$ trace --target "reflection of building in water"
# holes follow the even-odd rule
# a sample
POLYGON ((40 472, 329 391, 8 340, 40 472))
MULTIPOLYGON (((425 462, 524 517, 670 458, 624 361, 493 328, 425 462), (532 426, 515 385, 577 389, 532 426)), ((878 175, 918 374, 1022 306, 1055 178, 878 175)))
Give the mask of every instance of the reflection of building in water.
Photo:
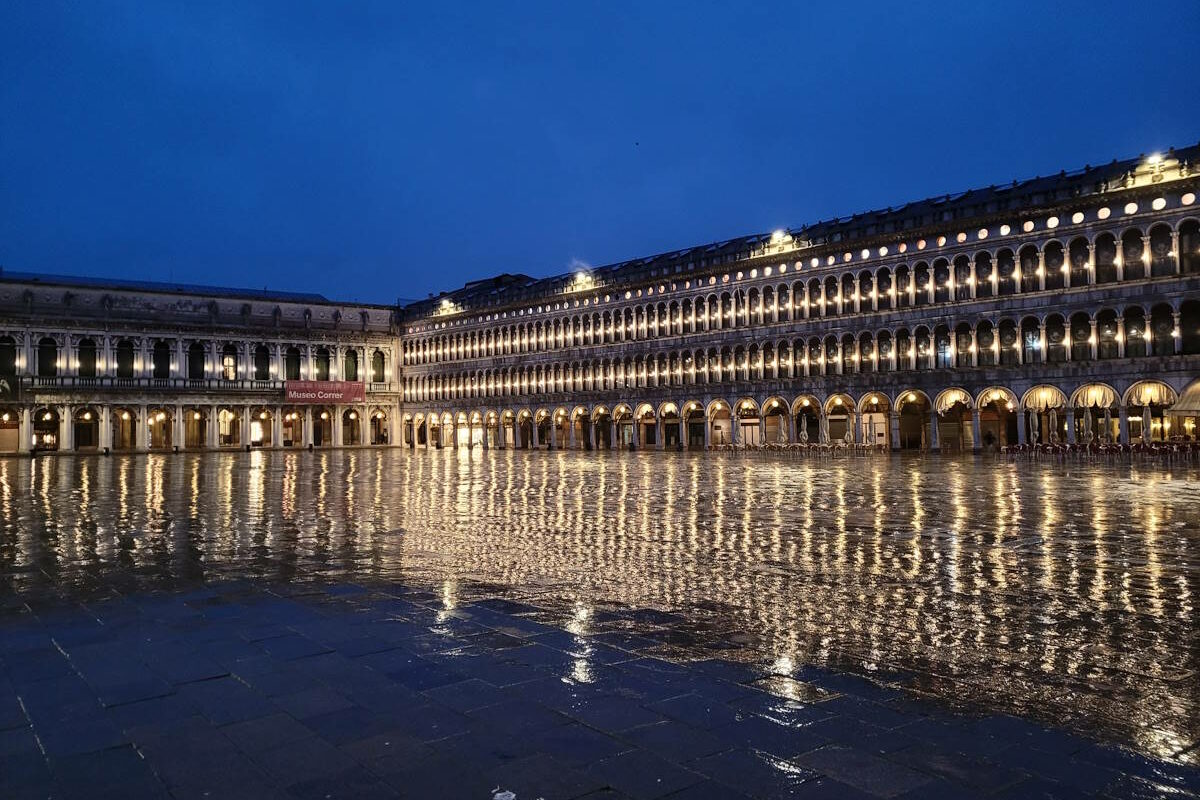
MULTIPOLYGON (((531 460, 514 453, 437 459, 392 449, 343 453, 254 453, 221 458, 0 459, 0 572, 18 592, 32 592, 36 584, 104 589, 107 581, 176 587, 187 577, 277 580, 311 577, 422 587, 447 610, 500 591, 557 612, 557 621, 578 637, 606 632, 607 609, 673 609, 679 614, 663 649, 674 656, 736 657, 730 643, 752 644, 739 654, 786 666, 825 663, 884 676, 907 675, 907 685, 942 696, 1057 719, 1123 737, 1155 753, 1200 738, 1200 648, 1194 604, 1200 582, 1193 554, 1200 513, 1193 484, 1158 471, 1115 480, 1112 468, 1082 466, 1065 473, 1024 464, 960 461, 775 462, 761 459, 682 460, 640 455, 602 460, 566 454, 531 460), (30 502, 38 514, 19 513, 30 502)), ((575 679, 597 671, 581 642, 575 679)))
POLYGON ((337 303, 320 296, 0 272, 0 451, 227 449, 385 444, 399 410, 395 307, 337 303), (289 399, 288 383, 320 381, 312 397, 289 399))
POLYGON ((1200 212, 1196 207, 1198 146, 1186 150, 964 193, 768 235, 741 238, 544 280, 505 274, 406 308, 403 342, 405 442, 418 446, 695 448, 737 443, 852 441, 896 449, 975 450, 1034 440, 1072 442, 1195 437, 1200 397, 1200 212))

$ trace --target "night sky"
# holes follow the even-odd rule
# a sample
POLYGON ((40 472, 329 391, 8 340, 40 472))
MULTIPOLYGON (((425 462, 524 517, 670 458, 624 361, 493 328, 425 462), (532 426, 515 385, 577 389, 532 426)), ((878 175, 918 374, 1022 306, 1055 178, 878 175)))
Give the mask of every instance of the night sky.
POLYGON ((394 2, 9 2, 0 5, 0 265, 10 269, 305 291, 383 303, 455 287, 505 270, 542 276, 948 193, 1200 141, 1199 2, 867 2, 770 4, 696 3, 422 4, 394 2))

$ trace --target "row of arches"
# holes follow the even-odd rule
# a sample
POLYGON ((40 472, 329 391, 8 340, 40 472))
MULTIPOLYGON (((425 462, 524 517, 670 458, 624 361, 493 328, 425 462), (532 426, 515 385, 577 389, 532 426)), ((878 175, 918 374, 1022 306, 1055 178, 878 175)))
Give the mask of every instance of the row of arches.
POLYGON ((1170 304, 1081 311, 960 323, 770 341, 555 364, 540 364, 437 375, 416 375, 405 378, 403 399, 412 402, 585 392, 841 375, 1093 361, 1200 353, 1200 301, 1184 301, 1177 312, 1170 304))
POLYGON ((0 453, 25 451, 100 451, 236 449, 280 447, 287 448, 390 444, 390 410, 384 407, 352 408, 329 406, 195 405, 149 406, 87 404, 68 406, 45 405, 25 408, 0 405, 0 453), (27 443, 22 442, 21 426, 25 426, 27 443))
POLYGON ((1200 221, 1188 218, 1174 228, 1167 223, 1086 237, 977 252, 792 281, 771 283, 607 311, 568 315, 549 320, 509 324, 494 329, 423 337, 404 343, 403 356, 406 366, 692 334, 714 330, 867 313, 1084 286, 1200 272, 1200 221))
MULTIPOLYGON (((47 336, 39 338, 33 351, 34 362, 25 372, 41 377, 53 377, 70 374, 83 378, 97 378, 106 373, 118 379, 144 376, 163 380, 178 376, 198 381, 212 376, 224 380, 247 379, 265 381, 277 378, 280 372, 285 380, 301 380, 305 352, 299 345, 278 349, 283 369, 273 368, 274 354, 268 345, 260 344, 250 348, 227 342, 216 352, 214 363, 209 363, 215 351, 210 343, 193 342, 183 349, 179 343, 156 339, 150 346, 147 365, 143 368, 141 347, 131 339, 120 339, 113 343, 111 354, 102 360, 102 347, 93 339, 85 336, 73 345, 74 367, 66 362, 67 350, 56 338, 47 336), (177 358, 182 358, 180 367, 174 366, 177 358)), ((311 375, 314 380, 362 380, 359 351, 347 348, 341 355, 340 377, 331 371, 333 357, 330 349, 322 346, 311 350, 311 375)), ((0 375, 18 375, 18 343, 13 336, 0 336, 0 375)), ((369 377, 372 382, 383 383, 386 379, 386 356, 380 348, 370 354, 369 377)))
POLYGON ((1119 392, 1112 385, 1097 382, 1081 384, 1069 392, 1053 384, 1041 384, 1019 393, 1005 386, 992 386, 976 392, 953 386, 931 395, 917 387, 896 392, 870 391, 857 396, 842 391, 822 397, 808 393, 789 398, 780 395, 657 403, 623 401, 612 404, 421 412, 403 415, 403 443, 411 447, 556 448, 581 449, 709 449, 726 445, 761 445, 774 443, 855 444, 895 450, 978 451, 1031 442, 1071 442, 1196 439, 1198 411, 1179 418, 1171 412, 1180 395, 1165 382, 1144 379, 1119 392))

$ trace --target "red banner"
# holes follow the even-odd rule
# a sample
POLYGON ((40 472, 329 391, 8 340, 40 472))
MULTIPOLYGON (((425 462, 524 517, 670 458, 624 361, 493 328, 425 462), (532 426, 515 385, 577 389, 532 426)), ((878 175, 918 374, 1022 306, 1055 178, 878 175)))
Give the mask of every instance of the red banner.
POLYGON ((330 381, 285 381, 285 400, 293 404, 327 404, 360 403, 365 399, 364 383, 356 382, 330 381))

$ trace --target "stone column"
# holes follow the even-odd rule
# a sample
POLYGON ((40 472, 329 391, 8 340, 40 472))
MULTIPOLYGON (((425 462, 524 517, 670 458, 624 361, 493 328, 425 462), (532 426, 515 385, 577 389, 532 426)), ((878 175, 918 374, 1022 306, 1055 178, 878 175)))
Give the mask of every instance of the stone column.
POLYGON ((1074 410, 1074 406, 1068 406, 1065 411, 1066 429, 1066 440, 1068 444, 1075 444, 1076 440, 1076 436, 1074 410))
POLYGON ((1089 351, 1091 360, 1098 360, 1098 331, 1096 319, 1091 317, 1090 322, 1089 351))
POLYGON ((618 445, 616 431, 617 433, 617 426, 615 421, 610 416, 609 431, 609 449, 616 450, 618 445))
POLYGON ((707 452, 711 447, 711 431, 712 423, 707 414, 705 412, 704 427, 704 448, 707 452))
POLYGON ((930 411, 930 427, 929 446, 930 452, 940 452, 939 416, 936 409, 930 411))
POLYGON ((271 448, 278 448, 282 446, 283 440, 282 430, 283 430, 282 410, 279 406, 275 406, 272 412, 271 427, 271 448))
POLYGON ((890 449, 894 451, 900 449, 900 416, 898 412, 894 411, 889 411, 889 431, 890 449))
POLYGON ((1023 446, 1027 443, 1028 420, 1027 412, 1023 409, 1017 410, 1018 426, 1018 444, 1023 446))
MULTIPOLYGON (((1181 312, 1177 310, 1173 312, 1173 329, 1172 333, 1173 339, 1173 346, 1174 354, 1178 355, 1182 353, 1182 346, 1181 335, 1182 331, 1181 324, 1181 312)), ((1178 258, 1176 262, 1178 265, 1178 258)))
POLYGON ((98 423, 99 427, 98 445, 101 451, 111 450, 112 446, 111 415, 111 409, 107 403, 99 408, 99 419, 98 423))
POLYGON ((1118 355, 1119 358, 1125 358, 1125 353, 1126 335, 1124 319, 1123 316, 1117 316, 1117 333, 1118 355))
POLYGON ((305 406, 303 413, 302 438, 301 447, 307 447, 313 445, 313 418, 311 406, 305 406))
POLYGON ((572 416, 568 416, 568 449, 573 450, 577 449, 576 424, 576 419, 572 416))
POLYGON ((18 437, 19 435, 18 451, 26 453, 32 451, 32 437, 33 433, 32 416, 32 410, 29 408, 22 408, 20 412, 18 437))
POLYGON ((979 407, 972 408, 972 453, 979 454, 982 450, 981 425, 981 413, 979 407))
POLYGON ((447 425, 451 449, 458 449, 458 438, 457 419, 452 416, 451 422, 447 425))
POLYGON ((535 450, 540 448, 539 433, 539 425, 536 418, 536 414, 535 416, 531 416, 531 449, 535 450))
POLYGON ((553 413, 550 414, 549 421, 549 433, 548 450, 556 450, 558 446, 558 423, 553 413))
POLYGON ((251 410, 250 406, 242 406, 239 410, 239 425, 240 429, 239 436, 239 445, 243 450, 251 444, 250 438, 251 424, 250 414, 251 410))
POLYGON ((863 444, 863 438, 861 416, 857 409, 850 411, 849 419, 851 420, 853 440, 855 444, 863 444))
POLYGON ((172 417, 171 428, 171 433, 172 447, 184 448, 185 444, 185 440, 186 420, 182 404, 176 404, 172 417))
MULTIPOLYGON (((137 419, 133 423, 134 437, 134 446, 136 450, 142 450, 146 449, 146 441, 148 420, 147 409, 145 405, 136 408, 137 419)), ((26 445, 29 445, 27 440, 26 445)))
POLYGON ((481 438, 483 451, 486 452, 490 449, 490 444, 489 440, 490 436, 490 428, 488 424, 486 414, 482 418, 482 434, 481 438))
POLYGON ((208 407, 208 418, 206 422, 206 445, 208 449, 217 449, 219 446, 219 429, 217 416, 218 414, 218 406, 212 405, 208 407))
POLYGON ((58 440, 58 449, 61 451, 74 451, 74 422, 73 415, 74 409, 70 406, 61 406, 57 409, 59 413, 58 440))
POLYGON ((682 450, 688 450, 687 421, 685 416, 681 414, 679 424, 679 448, 682 450))
POLYGON ((1037 276, 1038 291, 1045 291, 1045 259, 1044 252, 1040 247, 1037 251, 1037 266, 1035 275, 1037 276))
POLYGON ((1124 405, 1119 405, 1118 410, 1119 436, 1119 443, 1127 446, 1130 442, 1130 436, 1128 414, 1128 408, 1124 405))
POLYGON ((640 448, 641 444, 641 433, 642 421, 635 417, 633 421, 632 432, 632 449, 636 450, 640 448))
POLYGON ((655 449, 660 451, 664 449, 664 432, 661 417, 656 416, 655 421, 655 449))

